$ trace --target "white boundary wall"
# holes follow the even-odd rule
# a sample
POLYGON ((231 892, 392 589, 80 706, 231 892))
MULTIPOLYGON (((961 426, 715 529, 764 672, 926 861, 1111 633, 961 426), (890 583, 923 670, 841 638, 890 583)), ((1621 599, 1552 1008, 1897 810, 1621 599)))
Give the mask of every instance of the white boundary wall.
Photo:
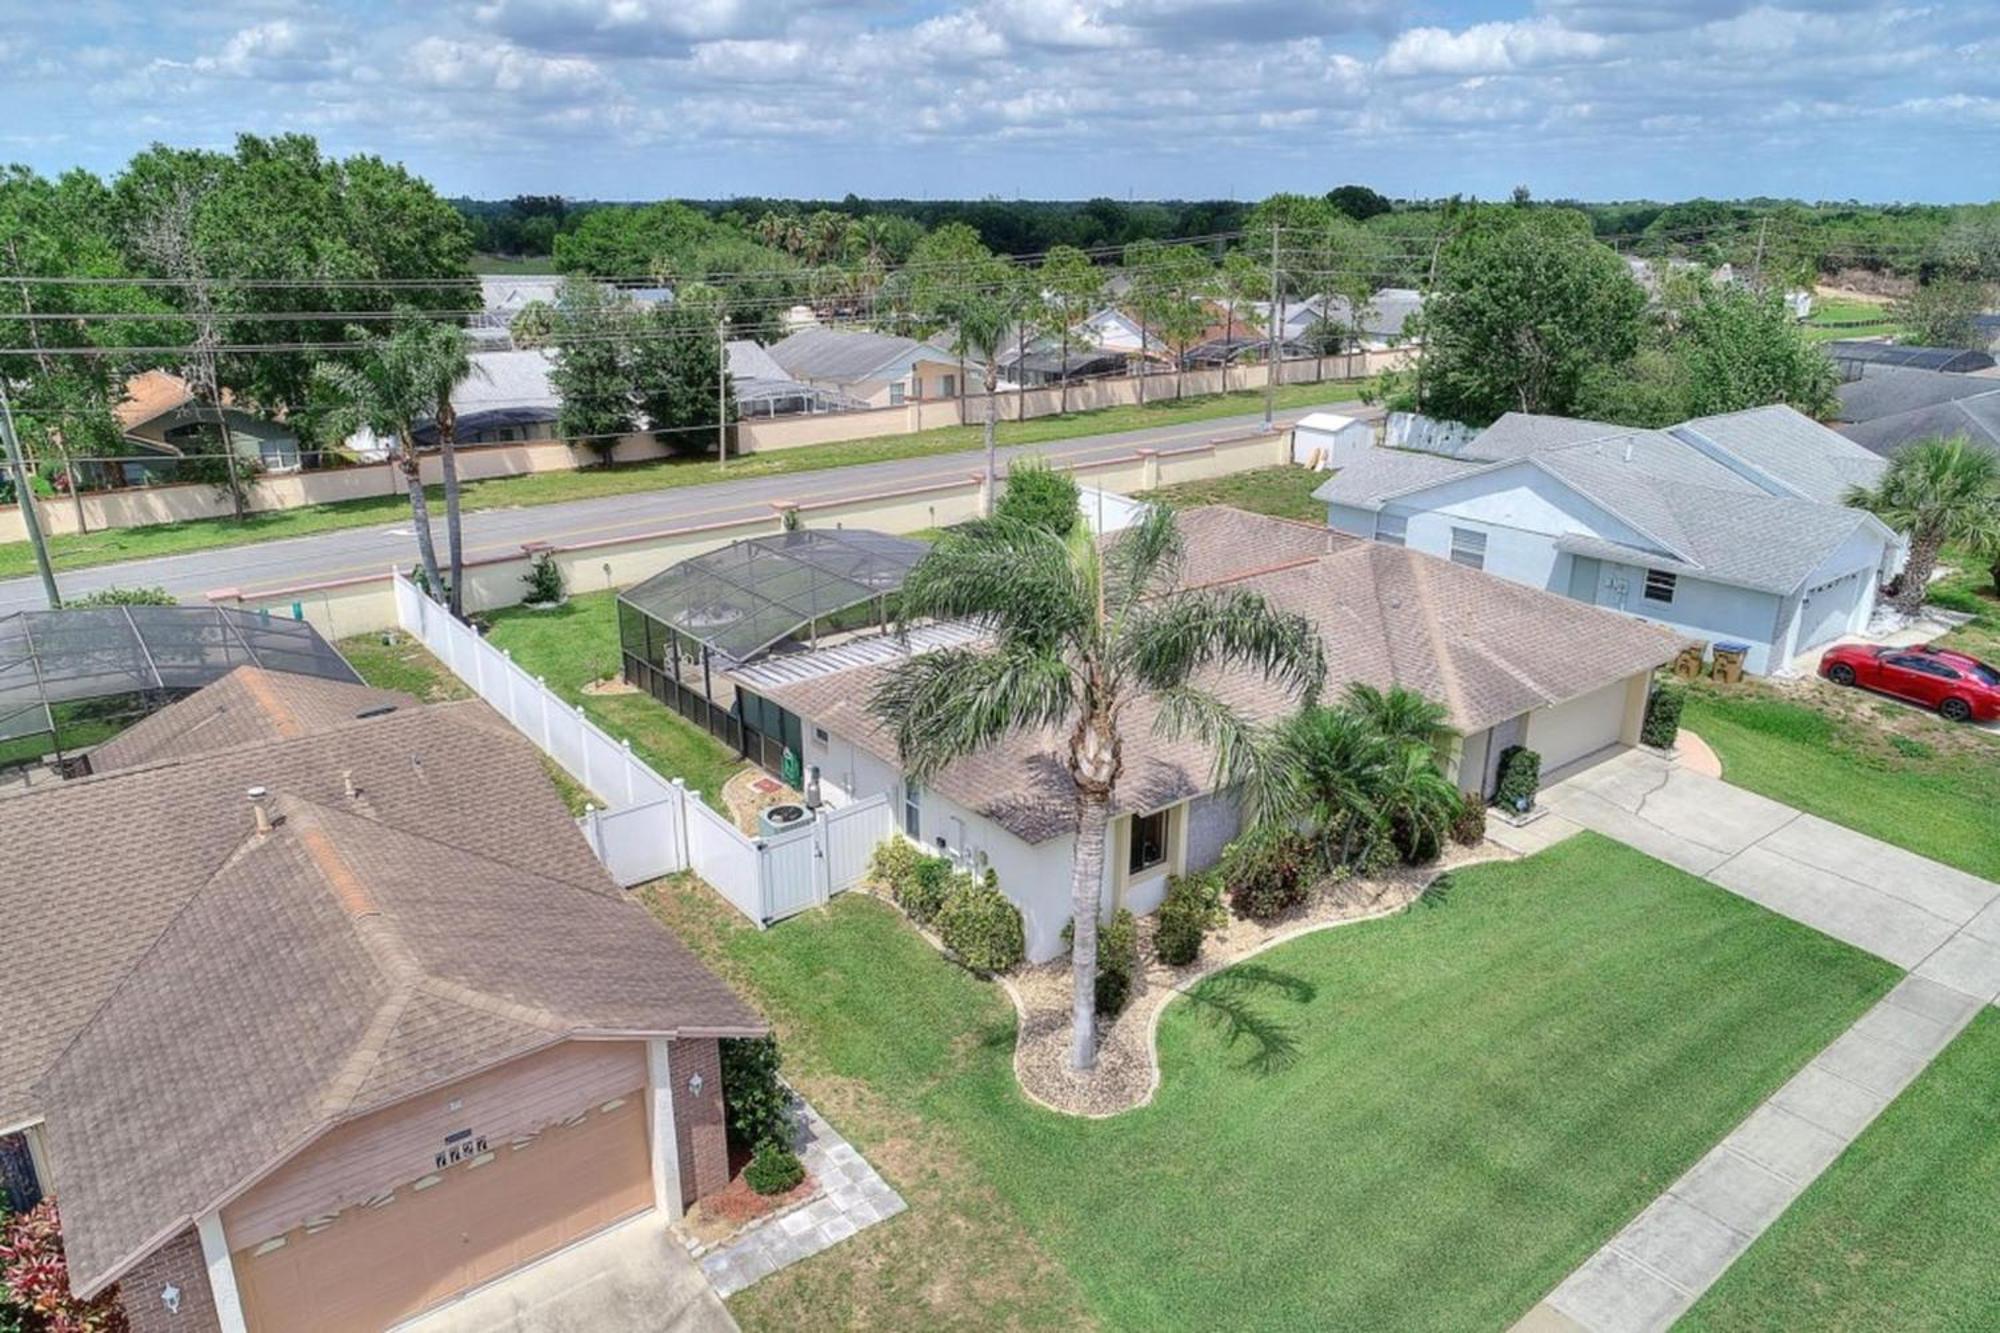
POLYGON ((859 883, 874 847, 894 831, 886 796, 879 796, 834 810, 820 809, 808 827, 770 839, 746 837, 679 780, 666 780, 632 753, 630 743, 613 738, 559 696, 398 574, 392 576, 398 623, 605 806, 591 805, 577 822, 601 863, 619 884, 628 886, 691 869, 759 927, 812 907, 859 883))

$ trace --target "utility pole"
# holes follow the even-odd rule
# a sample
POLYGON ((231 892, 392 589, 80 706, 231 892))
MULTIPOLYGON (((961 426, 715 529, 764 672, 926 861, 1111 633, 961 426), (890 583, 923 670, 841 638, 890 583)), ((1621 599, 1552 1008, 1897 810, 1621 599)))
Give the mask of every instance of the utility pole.
POLYGON ((16 433, 11 406, 4 380, 0 380, 0 444, 4 444, 7 462, 15 484, 17 501, 27 535, 33 550, 49 609, 58 609, 63 605, 46 545, 33 492, 16 433))
POLYGON ((1268 434, 1274 430, 1274 412, 1276 380, 1282 366, 1280 354, 1279 259, 1279 225, 1275 220, 1272 225, 1270 268, 1269 306, 1267 312, 1267 379, 1264 398, 1263 431, 1268 434))
POLYGON ((1768 217, 1760 219, 1758 237, 1753 265, 1753 284, 1758 290, 1762 290, 1762 267, 1768 223, 1768 217))
POLYGON ((727 386, 726 318, 719 318, 717 326, 718 348, 718 423, 718 468, 726 471, 728 421, 727 416, 727 386))

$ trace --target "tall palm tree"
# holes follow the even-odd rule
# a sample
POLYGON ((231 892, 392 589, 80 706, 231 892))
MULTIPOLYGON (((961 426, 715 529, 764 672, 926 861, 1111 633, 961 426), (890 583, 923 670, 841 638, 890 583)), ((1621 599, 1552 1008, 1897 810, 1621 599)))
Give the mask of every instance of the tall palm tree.
POLYGON ((1845 498, 1847 505, 1867 509, 1908 539, 1908 554, 1892 604, 1904 614, 1915 614, 1921 606, 1943 545, 1961 541, 1976 548, 2000 542, 2000 456, 1972 447, 1964 437, 1924 439, 1913 443, 1895 457, 1878 483, 1871 487, 1851 486, 1845 498))
POLYGON ((473 365, 464 331, 455 325, 439 324, 433 338, 435 345, 432 365, 436 373, 434 420, 437 432, 446 512, 448 560, 448 606, 453 617, 462 617, 463 554, 460 485, 456 456, 456 409, 450 397, 458 384, 470 378, 488 379, 485 369, 473 365))
POLYGON ((1323 650, 1313 626, 1300 616, 1273 611, 1257 594, 1241 588, 1186 588, 1181 581, 1183 544, 1172 510, 1151 506, 1136 523, 1101 544, 1080 528, 1067 539, 1014 518, 985 518, 948 531, 910 574, 900 595, 903 618, 974 619, 990 630, 990 644, 913 656, 878 688, 869 706, 894 732, 905 769, 919 780, 1016 732, 1048 732, 1059 738, 1076 826, 1072 873, 1073 1069, 1088 1070, 1096 1054, 1094 1001, 1106 827, 1123 768, 1123 743, 1134 705, 1144 697, 1156 706, 1155 734, 1196 737, 1214 749, 1218 780, 1243 779, 1257 755, 1248 724, 1196 680, 1215 667, 1254 670, 1285 691, 1313 696, 1324 674, 1323 650))
MULTIPOLYGON (((378 335, 357 327, 349 329, 349 337, 358 344, 356 355, 341 361, 324 361, 313 367, 325 429, 338 439, 364 429, 396 442, 397 460, 405 478, 420 559, 434 599, 446 591, 437 558, 415 436, 417 423, 448 403, 449 392, 466 361, 463 331, 407 309, 399 311, 387 335, 378 335)), ((451 520, 454 572, 458 569, 456 519, 451 520)))

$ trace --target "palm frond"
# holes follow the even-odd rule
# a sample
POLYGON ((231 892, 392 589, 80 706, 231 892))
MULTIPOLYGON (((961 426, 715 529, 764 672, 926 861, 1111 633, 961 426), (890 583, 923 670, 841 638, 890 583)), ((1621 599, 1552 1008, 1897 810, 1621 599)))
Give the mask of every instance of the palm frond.
POLYGON ((900 623, 922 618, 979 620, 989 625, 1003 641, 1016 638, 1036 644, 1051 644, 1075 637, 1092 619, 1091 601, 1063 540, 1046 529, 1009 518, 998 517, 971 522, 945 533, 907 576, 898 598, 900 623))
POLYGON ((1057 726, 1068 720, 1075 706, 1076 682, 1060 654, 1020 643, 989 651, 957 648, 916 655, 885 677, 870 697, 868 709, 892 729, 904 767, 917 778, 927 777, 956 759, 981 750, 1013 732, 1057 726))
POLYGON ((1275 744, 1273 734, 1259 727, 1209 691, 1183 684, 1155 692, 1157 711, 1152 732, 1166 740, 1194 738, 1210 748, 1213 754, 1211 781, 1218 789, 1236 789, 1246 806, 1258 810, 1290 807, 1285 791, 1287 780, 1281 752, 1275 744))
POLYGON ((1102 561, 1106 600, 1114 619, 1144 598, 1170 589, 1179 578, 1185 548, 1174 511, 1163 505, 1149 505, 1142 509, 1138 520, 1112 537, 1104 546, 1102 561))
POLYGON ((1208 666, 1251 669, 1311 703, 1325 675, 1324 647, 1316 629, 1304 616, 1273 610, 1261 595, 1239 587, 1184 592, 1147 604, 1134 614, 1119 645, 1123 663, 1141 685, 1156 692, 1181 684, 1208 666))

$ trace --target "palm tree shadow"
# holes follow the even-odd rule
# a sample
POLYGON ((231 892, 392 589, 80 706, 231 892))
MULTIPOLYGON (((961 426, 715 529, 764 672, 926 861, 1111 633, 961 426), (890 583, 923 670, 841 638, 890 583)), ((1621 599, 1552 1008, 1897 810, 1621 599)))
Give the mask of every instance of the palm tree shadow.
POLYGON ((1249 1044, 1250 1052, 1237 1067, 1261 1076, 1278 1073, 1296 1063, 1300 1053, 1295 1024, 1272 1017, 1262 1000, 1278 999, 1302 1006, 1316 998, 1316 986, 1301 977, 1252 962, 1234 967, 1205 979, 1185 993, 1205 1019, 1222 1030, 1226 1045, 1249 1044))

